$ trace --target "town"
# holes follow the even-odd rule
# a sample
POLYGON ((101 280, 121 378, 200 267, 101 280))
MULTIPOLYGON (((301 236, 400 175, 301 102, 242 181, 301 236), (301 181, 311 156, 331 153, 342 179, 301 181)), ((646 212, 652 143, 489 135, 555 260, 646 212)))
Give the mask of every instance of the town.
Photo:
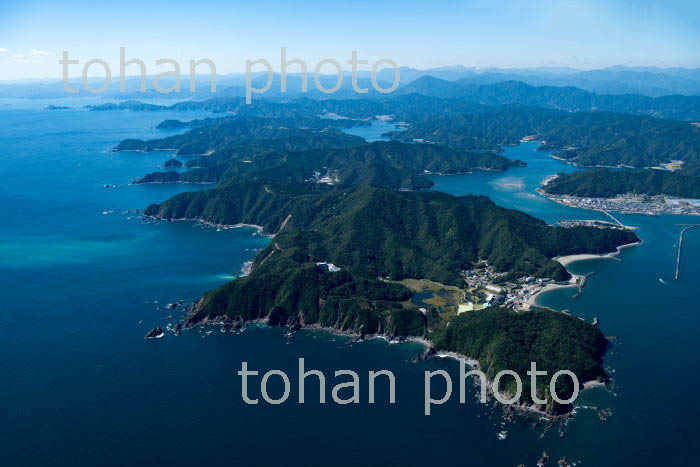
MULTIPOLYGON (((569 195, 555 195, 545 192, 541 187, 536 190, 539 194, 558 203, 577 208, 602 211, 612 211, 624 214, 636 214, 655 215, 664 214, 687 215, 700 215, 700 200, 676 198, 663 195, 652 196, 629 193, 612 198, 596 198, 580 197, 569 195)), ((548 177, 542 182, 542 186, 546 185, 557 176, 553 175, 548 177)))
POLYGON ((512 308, 516 311, 525 311, 536 305, 535 300, 537 295, 546 289, 582 286, 586 278, 574 275, 569 281, 560 283, 548 278, 537 278, 530 276, 526 276, 515 279, 508 278, 508 273, 499 273, 483 259, 471 270, 462 272, 467 286, 465 297, 466 303, 458 305, 457 313, 485 308, 491 306, 500 305, 512 308))
POLYGON ((502 306, 518 311, 526 311, 536 306, 536 297, 546 290, 567 287, 578 288, 578 294, 586 284, 586 277, 575 275, 567 281, 558 282, 548 278, 537 278, 530 276, 512 278, 508 272, 499 272, 485 260, 479 260, 471 270, 461 271, 465 284, 464 288, 445 285, 424 279, 405 279, 398 282, 415 292, 411 302, 426 315, 431 307, 436 310, 442 318, 448 320, 454 315, 483 309, 494 306, 502 306))

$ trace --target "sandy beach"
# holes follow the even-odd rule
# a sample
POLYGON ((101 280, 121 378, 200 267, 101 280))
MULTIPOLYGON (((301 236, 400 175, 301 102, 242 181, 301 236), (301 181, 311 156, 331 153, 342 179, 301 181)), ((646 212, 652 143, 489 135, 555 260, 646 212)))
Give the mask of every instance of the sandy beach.
POLYGON ((561 264, 565 267, 574 262, 584 260, 603 258, 610 258, 617 259, 616 256, 620 253, 622 249, 641 244, 641 240, 640 242, 636 242, 619 246, 617 248, 615 252, 604 254, 582 254, 570 255, 552 258, 561 264))
MULTIPOLYGON (((618 246, 615 252, 604 254, 578 254, 552 258, 566 268, 569 265, 577 261, 606 258, 620 260, 616 257, 622 249, 641 244, 642 241, 618 246)), ((566 269, 572 276, 568 284, 549 284, 542 288, 541 290, 529 297, 526 303, 529 308, 537 304, 537 298, 546 292, 562 288, 578 287, 578 280, 581 276, 572 273, 566 269)))
POLYGON ((573 275, 569 283, 565 284, 548 284, 536 293, 529 297, 526 303, 528 310, 533 306, 537 305, 537 298, 542 294, 556 289, 578 287, 577 278, 581 276, 573 275))
POLYGON ((592 259, 607 258, 611 258, 615 253, 605 255, 587 254, 567 255, 569 256, 557 257, 553 259, 561 264, 565 267, 577 261, 587 260, 592 259))

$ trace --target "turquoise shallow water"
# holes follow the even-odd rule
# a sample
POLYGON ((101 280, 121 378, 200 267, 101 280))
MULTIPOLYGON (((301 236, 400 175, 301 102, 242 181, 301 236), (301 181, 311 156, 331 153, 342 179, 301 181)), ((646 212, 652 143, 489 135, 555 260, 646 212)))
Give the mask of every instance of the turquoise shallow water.
MULTIPOLYGON (((411 364, 420 347, 416 344, 392 345, 381 340, 358 342, 320 332, 301 332, 290 345, 280 329, 254 328, 238 334, 197 330, 153 341, 142 339, 149 328, 174 322, 180 316, 162 306, 177 299, 196 299, 205 291, 230 279, 266 240, 247 229, 220 231, 187 223, 142 223, 131 210, 161 201, 178 192, 206 187, 190 185, 125 185, 129 181, 156 168, 169 154, 105 153, 123 137, 153 138, 163 134, 152 129, 161 120, 200 118, 203 113, 49 112, 39 110, 49 103, 15 102, 0 106, 0 341, 0 398, 6 418, 0 429, 3 466, 237 465, 427 465, 534 465, 542 450, 592 465, 676 465, 697 448, 698 438, 694 426, 699 411, 692 394, 698 382, 698 287, 699 231, 687 235, 681 281, 673 282, 674 248, 683 218, 627 216, 622 221, 639 226, 644 245, 623 251, 621 259, 580 262, 571 267, 578 272, 596 271, 583 295, 574 300, 569 290, 546 294, 541 303, 590 319, 597 316, 605 333, 618 338, 606 361, 614 374, 615 394, 596 389, 583 395, 584 403, 612 409, 614 416, 603 422, 591 411, 581 409, 569 426, 548 428, 534 420, 503 421, 500 409, 473 402, 460 405, 456 396, 427 417, 423 415, 423 370, 445 368, 457 379, 457 363, 446 358, 411 364), (317 404, 313 384, 308 385, 305 405, 296 404, 297 358, 305 357, 307 367, 324 370, 332 387, 334 370, 352 369, 361 375, 361 405, 317 404), (280 406, 242 404, 239 370, 241 360, 258 370, 281 369, 291 376, 291 400, 280 406), (391 369, 397 376, 397 404, 387 404, 379 384, 377 404, 367 404, 367 370, 391 369), (506 440, 497 440, 501 429, 509 432, 506 440)), ((562 218, 595 216, 542 199, 532 191, 545 175, 570 168, 525 144, 508 150, 508 155, 528 161, 529 166, 502 174, 485 172, 436 179, 437 188, 451 193, 485 193, 502 205, 524 210, 551 223, 562 218)), ((373 140, 385 129, 369 127, 364 135, 373 140)), ((279 395, 280 385, 271 379, 269 391, 279 395)))

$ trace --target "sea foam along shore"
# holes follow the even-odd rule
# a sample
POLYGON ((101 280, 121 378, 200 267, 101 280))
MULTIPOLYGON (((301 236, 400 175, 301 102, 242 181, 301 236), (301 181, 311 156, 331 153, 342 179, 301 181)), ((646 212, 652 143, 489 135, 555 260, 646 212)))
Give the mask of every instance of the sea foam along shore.
MULTIPOLYGON (((534 404, 529 404, 524 401, 520 403, 507 406, 523 414, 532 413, 551 420, 566 418, 574 414, 574 410, 560 414, 554 415, 547 412, 534 404)), ((458 361, 463 360, 467 366, 474 370, 481 370, 480 362, 474 359, 455 352, 438 351, 434 356, 441 358, 450 358, 458 361)), ((606 382, 594 380, 583 382, 579 391, 584 391, 598 387, 607 387, 606 382)), ((431 342, 421 338, 410 338, 406 340, 417 342, 423 344, 429 349, 432 347, 431 342)), ((487 394, 493 398, 493 381, 487 377, 486 384, 487 394)), ((474 376, 473 380, 476 388, 480 383, 478 377, 474 376)), ((512 394, 503 394, 507 397, 512 397, 512 394)))
MULTIPOLYGON (((480 361, 455 352, 441 351, 436 351, 433 343, 424 337, 418 336, 409 336, 396 340, 391 336, 379 333, 363 336, 354 331, 342 330, 316 324, 311 325, 303 325, 301 329, 313 332, 326 332, 330 334, 347 337, 357 340, 381 339, 391 344, 416 343, 424 347, 424 354, 417 359, 421 360, 431 357, 454 359, 458 361, 463 360, 470 369, 481 370, 480 361)), ((533 413, 552 420, 570 416, 571 412, 557 415, 550 414, 534 405, 523 403, 508 406, 521 413, 533 413)), ((185 328, 191 328, 199 326, 222 325, 222 321, 218 319, 211 320, 206 318, 198 322, 188 324, 185 328)), ((493 397, 493 381, 487 377, 486 382, 486 388, 488 396, 493 397)), ((582 390, 599 385, 605 385, 596 381, 590 381, 583 384, 582 390)), ((268 326, 264 319, 258 319, 247 322, 250 324, 268 326)), ((474 388, 478 387, 479 382, 478 377, 473 376, 474 388)), ((511 397, 511 394, 503 394, 507 397, 511 397)))
MULTIPOLYGON (((317 324, 303 325, 299 329, 314 332, 324 332, 334 335, 343 336, 360 341, 364 340, 381 339, 391 344, 414 343, 421 345, 424 349, 423 355, 416 359, 421 360, 429 358, 449 358, 457 361, 464 360, 469 369, 481 370, 480 361, 456 352, 436 350, 433 342, 421 336, 408 336, 398 339, 393 336, 381 333, 366 335, 362 335, 356 331, 342 330, 317 324)), ((533 404, 523 402, 505 406, 522 414, 534 414, 552 420, 567 418, 573 415, 574 411, 554 415, 533 404)), ((187 324, 182 328, 189 329, 201 326, 211 326, 224 325, 226 320, 205 318, 197 322, 187 324)), ((596 387, 606 387, 606 382, 591 380, 583 383, 580 390, 584 391, 596 387)), ((247 325, 269 326, 264 318, 247 321, 247 325)), ((486 377, 486 388, 488 396, 493 398, 493 381, 486 377)), ((473 376, 474 389, 480 384, 478 377, 473 376)), ((509 398, 513 395, 508 393, 503 395, 509 398)))
MULTIPOLYGON (((617 247, 615 252, 603 254, 578 254, 552 258, 566 268, 569 265, 577 261, 607 258, 620 260, 615 256, 619 255, 622 249, 639 245, 643 242, 640 240, 639 242, 635 242, 623 245, 617 247)), ((561 288, 577 287, 579 276, 573 273, 567 269, 567 270, 572 276, 572 278, 568 284, 548 284, 535 294, 530 297, 527 302, 529 306, 537 305, 538 300, 544 293, 561 288)))
POLYGON ((144 218, 160 221, 171 222, 183 222, 187 221, 197 223, 222 230, 240 228, 252 228, 256 230, 256 235, 259 235, 269 237, 273 237, 273 234, 266 234, 264 231, 264 227, 258 225, 241 223, 235 224, 218 224, 199 218, 186 218, 168 219, 155 215, 153 216, 144 216, 144 218))

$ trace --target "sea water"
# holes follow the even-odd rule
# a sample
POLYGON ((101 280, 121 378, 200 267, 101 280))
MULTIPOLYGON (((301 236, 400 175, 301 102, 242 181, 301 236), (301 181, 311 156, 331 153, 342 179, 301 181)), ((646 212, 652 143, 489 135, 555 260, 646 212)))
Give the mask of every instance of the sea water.
MULTIPOLYGON (((612 347, 604 359, 613 381, 611 391, 600 388, 582 394, 578 404, 611 410, 613 415, 603 421, 590 409, 580 409, 556 447, 563 447, 569 458, 584 460, 587 465, 677 465, 692 458, 700 440, 694 421, 700 413, 693 388, 700 382, 700 341, 697 334, 700 329, 700 231, 689 230, 684 238, 679 281, 674 279, 679 235, 683 224, 700 223, 700 217, 667 215, 653 216, 614 214, 625 225, 636 227, 642 245, 623 249, 616 259, 597 259, 572 263, 567 269, 578 274, 596 273, 589 278, 583 294, 574 299, 575 292, 570 289, 558 289, 542 295, 538 304, 558 310, 565 310, 590 322, 597 316, 603 333, 611 339, 612 347)), ((603 213, 559 205, 537 194, 535 190, 546 176, 578 169, 550 157, 550 153, 537 151, 537 143, 522 143, 518 146, 506 148, 505 156, 526 161, 529 166, 500 173, 479 171, 470 175, 434 178, 435 189, 455 194, 485 194, 502 206, 521 210, 552 224, 563 219, 610 219, 603 213)))
MULTIPOLYGON (((595 272, 582 295, 574 300, 569 289, 545 294, 540 303, 588 319, 599 317, 604 334, 617 338, 606 360, 614 381, 612 393, 599 388, 583 394, 581 404, 611 409, 613 415, 603 422, 594 409, 582 409, 564 426, 530 418, 504 419, 500 406, 479 404, 474 390, 462 406, 457 396, 423 416, 423 371, 446 368, 457 382, 458 364, 447 358, 411 363, 423 349, 414 343, 395 345, 380 339, 358 341, 322 332, 302 331, 289 340, 282 329, 254 326, 241 333, 223 333, 217 328, 200 328, 154 340, 142 339, 150 328, 176 323, 184 310, 168 310, 166 303, 193 299, 232 278, 269 240, 246 228, 219 231, 188 222, 143 222, 136 211, 181 192, 210 186, 174 184, 132 185, 128 182, 158 168, 172 153, 108 152, 123 138, 156 138, 174 134, 153 129, 161 120, 200 118, 209 114, 198 112, 89 112, 85 110, 42 111, 44 106, 56 102, 0 101, 0 396, 4 418, 0 431, 2 466, 349 465, 533 465, 545 449, 554 459, 564 455, 585 465, 673 465, 687 459, 699 444, 694 425, 699 410, 694 398, 699 361, 697 292, 700 230, 686 235, 680 281, 673 280, 679 224, 690 220, 673 216, 620 216, 623 222, 637 226, 645 244, 622 251, 620 259, 577 262, 570 267, 576 272, 595 272), (277 368, 292 376, 290 400, 280 406, 243 404, 239 371, 242 361, 261 373, 277 368), (350 369, 361 375, 361 404, 340 406, 329 399, 334 370, 350 369), (310 379, 306 386, 306 404, 297 404, 296 369, 299 358, 327 375, 326 404, 318 403, 318 386, 310 379), (388 369, 396 374, 396 404, 388 404, 387 386, 378 382, 376 404, 367 403, 367 371, 388 369)), ((506 155, 528 161, 528 166, 503 173, 485 172, 436 179, 436 188, 455 194, 486 194, 503 206, 520 209, 551 223, 563 218, 601 218, 594 213, 559 206, 532 191, 547 174, 574 169, 537 151, 532 143, 506 149, 506 155)), ((368 139, 378 139, 384 128, 365 127, 368 139)), ((268 391, 279 396, 282 384, 271 378, 268 391)), ((250 396, 260 398, 258 385, 253 384, 250 396)), ((442 388, 436 379, 432 389, 439 395, 442 388)))

